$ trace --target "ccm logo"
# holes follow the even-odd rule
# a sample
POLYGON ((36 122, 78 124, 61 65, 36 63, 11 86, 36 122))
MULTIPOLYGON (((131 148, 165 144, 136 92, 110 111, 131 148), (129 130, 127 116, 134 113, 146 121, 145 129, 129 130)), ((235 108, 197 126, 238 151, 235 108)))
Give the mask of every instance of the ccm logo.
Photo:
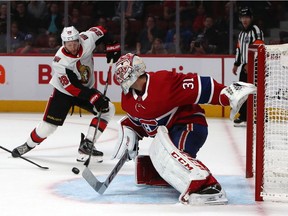
POLYGON ((190 164, 192 163, 196 166, 200 168, 201 170, 205 170, 204 169, 196 160, 191 157, 185 158, 183 158, 183 156, 178 154, 177 152, 173 151, 171 154, 172 157, 174 158, 188 170, 190 171, 194 169, 193 165, 190 164), (188 158, 189 162, 186 161, 188 158))

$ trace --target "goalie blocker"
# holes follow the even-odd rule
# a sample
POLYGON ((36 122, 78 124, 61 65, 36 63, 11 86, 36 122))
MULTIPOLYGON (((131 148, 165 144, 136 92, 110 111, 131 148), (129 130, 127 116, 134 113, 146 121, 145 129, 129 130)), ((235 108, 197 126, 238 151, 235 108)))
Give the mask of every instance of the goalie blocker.
POLYGON ((184 204, 196 205, 207 204, 227 204, 228 200, 227 200, 225 191, 221 187, 220 185, 210 172, 208 168, 199 161, 193 158, 184 152, 175 147, 169 137, 167 128, 163 126, 159 126, 157 133, 149 149, 149 154, 154 167, 161 177, 172 186, 181 193, 179 197, 179 201, 184 204))

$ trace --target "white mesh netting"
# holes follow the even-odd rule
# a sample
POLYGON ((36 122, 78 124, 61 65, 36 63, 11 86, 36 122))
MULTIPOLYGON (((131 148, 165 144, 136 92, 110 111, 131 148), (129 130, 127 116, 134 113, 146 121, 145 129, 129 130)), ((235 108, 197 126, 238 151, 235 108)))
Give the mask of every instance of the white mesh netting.
POLYGON ((265 97, 264 106, 264 151, 263 190, 262 195, 264 200, 284 201, 288 201, 288 45, 269 45, 265 46, 266 51, 265 62, 265 72, 264 93, 265 97))

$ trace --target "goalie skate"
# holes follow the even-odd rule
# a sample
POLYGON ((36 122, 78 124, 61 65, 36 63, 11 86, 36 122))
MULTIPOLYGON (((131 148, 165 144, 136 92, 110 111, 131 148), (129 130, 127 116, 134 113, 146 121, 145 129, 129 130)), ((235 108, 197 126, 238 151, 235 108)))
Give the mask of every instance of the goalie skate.
POLYGON ((80 145, 78 149, 79 156, 76 160, 79 162, 85 162, 89 157, 91 149, 92 151, 92 152, 91 156, 96 159, 97 162, 102 162, 103 160, 103 152, 97 150, 92 142, 83 138, 85 137, 83 133, 81 133, 81 140, 80 145))
POLYGON ((236 82, 234 83, 228 87, 224 88, 221 93, 221 94, 225 94, 229 99, 231 108, 230 115, 230 119, 233 119, 234 117, 238 112, 243 104, 247 99, 249 95, 249 94, 253 94, 256 93, 257 88, 252 84, 243 82, 236 82))
POLYGON ((219 184, 215 184, 204 189, 197 193, 194 193, 190 194, 189 199, 189 205, 223 205, 228 203, 228 200, 225 192, 219 184))

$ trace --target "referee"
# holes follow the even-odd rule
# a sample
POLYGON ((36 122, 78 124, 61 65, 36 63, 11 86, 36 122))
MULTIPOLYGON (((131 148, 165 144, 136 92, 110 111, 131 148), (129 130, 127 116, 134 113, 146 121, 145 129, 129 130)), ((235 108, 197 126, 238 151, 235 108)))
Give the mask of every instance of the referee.
MULTIPOLYGON (((247 7, 241 9, 239 15, 239 19, 241 23, 243 28, 241 32, 239 33, 236 50, 236 55, 233 69, 232 70, 233 74, 237 75, 237 70, 240 65, 241 65, 241 69, 239 79, 239 81, 247 82, 247 75, 248 49, 249 45, 256 44, 264 44, 264 38, 263 33, 259 28, 259 27, 253 24, 253 15, 251 9, 247 7)), ((245 101, 238 113, 240 114, 238 118, 234 120, 234 126, 237 127, 246 126, 246 121, 247 105, 245 101)))

